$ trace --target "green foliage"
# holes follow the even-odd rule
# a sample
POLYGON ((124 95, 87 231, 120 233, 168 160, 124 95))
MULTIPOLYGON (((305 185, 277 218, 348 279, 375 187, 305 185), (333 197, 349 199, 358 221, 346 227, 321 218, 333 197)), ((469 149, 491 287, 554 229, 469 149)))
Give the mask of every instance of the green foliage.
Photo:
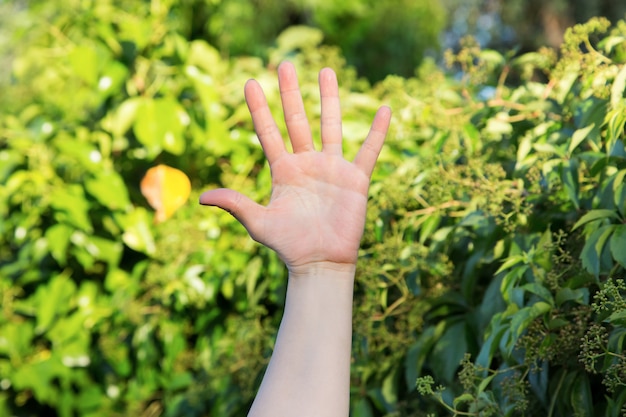
POLYGON ((350 65, 355 67, 361 75, 376 82, 391 73, 411 77, 426 53, 436 51, 439 46, 439 34, 444 25, 445 11, 439 2, 431 0, 392 0, 383 2, 370 0, 329 1, 311 0, 291 0, 282 2, 273 0, 216 0, 206 7, 206 13, 208 38, 226 55, 237 56, 249 54, 265 58, 267 49, 273 45, 277 36, 285 29, 292 25, 306 25, 321 30, 325 44, 339 47, 350 65))
POLYGON ((461 84, 453 84, 425 68, 421 80, 388 79, 377 87, 399 112, 394 132, 401 145, 394 141, 386 150, 397 153, 396 173, 385 174, 375 186, 363 261, 362 296, 356 303, 356 363, 365 369, 362 389, 378 409, 403 415, 435 415, 517 416, 622 415, 626 400, 624 365, 624 252, 624 167, 624 61, 620 50, 626 43, 622 24, 610 30, 606 20, 597 19, 569 30, 558 61, 547 51, 511 58, 481 49, 468 39, 458 54, 448 54, 448 61, 462 71, 461 84), (405 144, 404 137, 412 132, 417 141, 405 144), (522 79, 518 84, 506 81, 514 76, 522 79), (392 391, 385 385, 393 377, 392 391))
POLYGON ((427 60, 414 78, 389 77, 372 87, 360 79, 335 47, 321 46, 322 34, 313 28, 295 27, 283 32, 267 55, 268 67, 259 58, 225 58, 214 46, 187 33, 180 21, 194 2, 75 1, 58 4, 34 3, 31 11, 14 11, 33 23, 30 30, 13 33, 20 47, 11 49, 12 77, 2 80, 5 94, 0 97, 0 357, 0 415, 83 415, 244 416, 267 363, 284 301, 286 271, 273 253, 255 244, 231 216, 195 206, 201 188, 224 186, 239 189, 259 201, 269 198, 269 172, 255 138, 241 91, 246 79, 254 77, 262 83, 279 121, 279 99, 273 67, 287 56, 299 67, 307 111, 318 134, 319 105, 315 69, 327 65, 339 70, 347 157, 354 156, 381 101, 395 109, 392 131, 375 174, 354 299, 353 416, 492 415, 619 416, 626 402, 624 371, 626 234, 625 68, 626 26, 597 20, 572 29, 560 54, 545 50, 512 58, 481 49, 469 40, 448 61, 462 70, 460 80, 446 75, 427 60), (138 184, 148 167, 161 163, 180 168, 192 178, 192 201, 167 221, 156 225, 138 184))

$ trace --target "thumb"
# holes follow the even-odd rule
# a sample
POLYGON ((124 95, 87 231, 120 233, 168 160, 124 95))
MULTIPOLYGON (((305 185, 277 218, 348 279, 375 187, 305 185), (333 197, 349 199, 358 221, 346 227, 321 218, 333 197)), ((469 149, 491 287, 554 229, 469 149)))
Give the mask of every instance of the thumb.
POLYGON ((262 223, 260 220, 264 213, 264 207, 239 192, 230 189, 222 188, 205 192, 200 196, 199 201, 200 205, 214 206, 218 207, 230 213, 234 217, 246 228, 253 239, 257 240, 257 236, 259 231, 259 227, 262 223))

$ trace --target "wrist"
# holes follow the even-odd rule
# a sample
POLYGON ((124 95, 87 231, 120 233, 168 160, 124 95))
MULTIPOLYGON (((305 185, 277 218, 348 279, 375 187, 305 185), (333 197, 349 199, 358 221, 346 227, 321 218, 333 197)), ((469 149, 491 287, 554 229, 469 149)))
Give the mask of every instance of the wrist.
POLYGON ((341 263, 329 261, 316 261, 304 264, 287 266, 289 273, 289 278, 293 279, 316 278, 330 277, 334 279, 343 279, 354 280, 356 269, 356 263, 341 263))

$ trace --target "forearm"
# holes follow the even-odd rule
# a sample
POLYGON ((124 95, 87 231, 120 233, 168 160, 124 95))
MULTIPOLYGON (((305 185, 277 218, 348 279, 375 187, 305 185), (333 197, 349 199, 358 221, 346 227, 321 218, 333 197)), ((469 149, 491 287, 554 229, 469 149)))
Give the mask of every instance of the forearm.
POLYGON ((272 358, 248 417, 295 417, 347 417, 349 412, 350 363, 352 331, 352 304, 355 267, 351 265, 318 264, 315 268, 305 268, 298 271, 290 271, 285 309, 272 358))

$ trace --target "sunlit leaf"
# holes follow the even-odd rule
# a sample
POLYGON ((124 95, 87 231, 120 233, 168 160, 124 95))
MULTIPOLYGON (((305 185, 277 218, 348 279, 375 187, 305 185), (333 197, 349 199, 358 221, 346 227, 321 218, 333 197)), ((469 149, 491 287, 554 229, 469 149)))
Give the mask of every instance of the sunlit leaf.
POLYGON ((68 302, 76 290, 76 286, 67 274, 59 274, 51 280, 49 284, 45 287, 39 287, 37 294, 37 305, 36 320, 37 322, 36 333, 42 333, 52 325, 57 315, 68 310, 70 306, 68 302))
POLYGON ((85 45, 78 45, 69 53, 69 60, 75 74, 79 76, 80 78, 91 86, 95 85, 97 80, 98 66, 98 58, 95 48, 85 45))
POLYGON ((76 184, 72 184, 65 187, 55 189, 51 195, 52 205, 55 217, 59 222, 72 225, 86 232, 91 232, 93 229, 89 215, 89 203, 84 194, 83 188, 76 184))
POLYGON ((156 210, 155 222, 163 222, 169 218, 183 205, 187 202, 191 189, 191 185, 189 179, 186 174, 177 169, 161 164, 148 170, 141 182, 141 192, 148 201, 151 207, 156 210))
POLYGON ((570 143, 568 147, 568 154, 571 155, 574 150, 586 139, 590 132, 594 129, 595 125, 592 124, 584 128, 576 130, 572 135, 570 143))
POLYGON ((85 189, 103 205, 113 210, 118 210, 127 207, 130 203, 127 188, 121 176, 116 171, 102 171, 94 177, 85 181, 85 189))
POLYGON ((156 247, 152 230, 149 213, 145 209, 138 207, 128 214, 117 217, 124 230, 122 237, 125 244, 132 249, 146 254, 151 255, 156 251, 156 247))
POLYGON ((610 102, 612 107, 616 107, 623 100, 624 92, 626 88, 626 67, 624 65, 616 77, 611 88, 611 97, 610 102))
POLYGON ((137 110, 134 125, 134 132, 140 142, 147 147, 151 154, 155 155, 162 149, 177 155, 181 154, 185 149, 185 142, 183 136, 183 131, 188 120, 188 116, 184 111, 178 102, 170 98, 159 98, 155 99, 147 99, 143 100, 137 110))

